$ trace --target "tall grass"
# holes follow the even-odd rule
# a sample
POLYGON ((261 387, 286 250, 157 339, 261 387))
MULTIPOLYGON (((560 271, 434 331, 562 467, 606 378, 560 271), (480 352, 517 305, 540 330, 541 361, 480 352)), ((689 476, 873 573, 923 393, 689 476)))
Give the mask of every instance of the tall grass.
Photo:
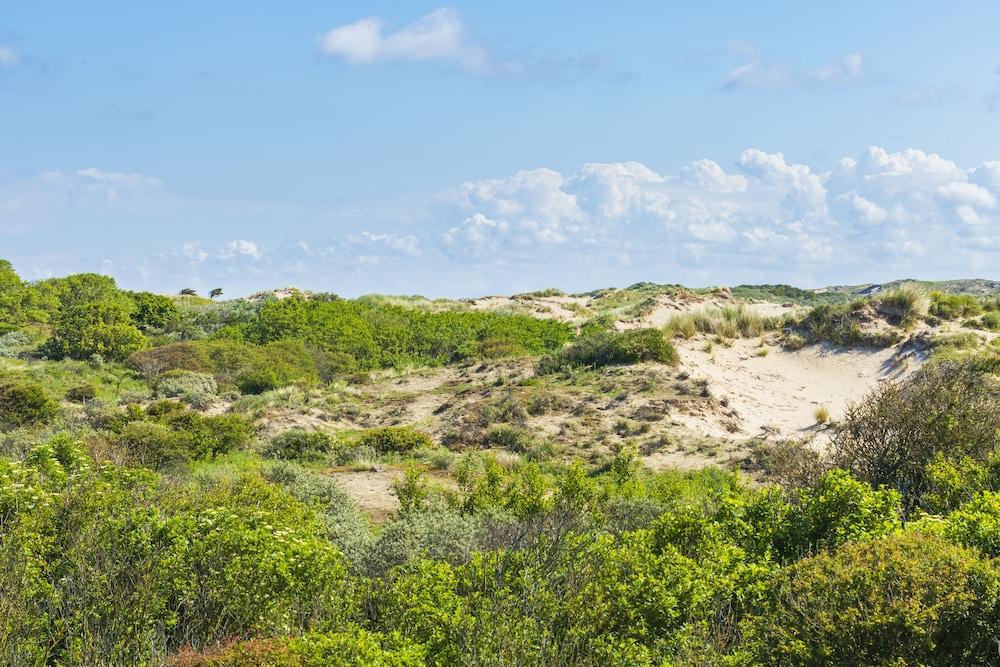
POLYGON ((754 312, 745 306, 741 305, 734 307, 712 307, 676 315, 669 320, 663 328, 670 337, 690 338, 699 333, 711 334, 726 338, 755 337, 781 328, 785 323, 784 318, 764 316, 754 312))
POLYGON ((876 297, 876 307, 882 313, 898 319, 901 324, 908 326, 927 316, 931 302, 926 292, 918 286, 913 284, 904 284, 897 288, 885 292, 876 297))

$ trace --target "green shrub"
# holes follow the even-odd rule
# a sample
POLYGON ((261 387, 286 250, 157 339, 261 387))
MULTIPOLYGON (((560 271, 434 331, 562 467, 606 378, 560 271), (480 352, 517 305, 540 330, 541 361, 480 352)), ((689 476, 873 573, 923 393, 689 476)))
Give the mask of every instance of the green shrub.
POLYGON ((282 432, 272 439, 266 451, 269 456, 283 459, 308 461, 321 459, 335 448, 335 439, 327 433, 296 428, 282 432))
POLYGON ((161 295, 148 292, 125 292, 125 296, 132 302, 131 318, 134 325, 144 331, 163 330, 168 324, 177 320, 181 317, 181 313, 171 298, 161 295))
POLYGON ((865 398, 849 406, 830 447, 833 462, 874 487, 887 485, 903 493, 906 512, 922 505, 924 495, 932 489, 927 467, 939 453, 956 460, 966 457, 981 463, 1000 447, 1000 383, 990 371, 992 363, 984 369, 973 359, 962 361, 944 361, 927 364, 904 383, 883 382, 865 398))
POLYGON ((905 533, 880 540, 848 544, 833 553, 817 555, 790 566, 776 575, 765 608, 744 628, 757 664, 835 665, 950 665, 987 664, 984 657, 995 651, 994 638, 1000 630, 1000 578, 994 565, 968 550, 935 537, 914 533, 905 533))
POLYGON ((58 413, 58 404, 53 400, 39 383, 24 379, 6 378, 0 378, 0 428, 9 428, 42 423, 49 421, 58 413))
POLYGON ((235 378, 235 383, 240 392, 247 395, 257 395, 280 388, 285 385, 282 380, 273 369, 257 369, 243 372, 235 378))
POLYGON ((45 353, 55 359, 68 358, 85 360, 96 354, 110 360, 124 360, 148 343, 142 333, 132 324, 128 308, 118 301, 97 301, 81 303, 65 309, 58 317, 52 336, 43 347, 45 353))
POLYGON ((873 323, 877 314, 870 301, 863 299, 859 299, 845 304, 822 304, 812 309, 802 318, 790 327, 786 334, 799 334, 809 343, 828 342, 844 346, 865 346, 886 347, 899 342, 901 335, 897 330, 866 326, 873 323))
POLYGON ((929 314, 947 320, 954 320, 964 318, 973 317, 981 313, 983 309, 979 301, 971 295, 956 295, 946 294, 934 290, 930 295, 929 314))
POLYGON ((346 562, 327 538, 325 528, 312 511, 279 487, 269 484, 254 474, 190 489, 171 504, 168 528, 185 546, 176 566, 181 574, 170 597, 170 608, 176 610, 175 622, 171 627, 171 638, 203 646, 231 636, 273 635, 293 627, 307 632, 321 624, 338 627, 357 612, 346 579, 346 562))
POLYGON ((358 446, 365 447, 370 447, 380 454, 393 453, 405 454, 419 448, 432 447, 433 441, 430 436, 423 432, 409 427, 382 427, 367 430, 363 432, 358 442, 358 446))
POLYGON ((6 333, 0 336, 0 358, 13 358, 27 350, 30 345, 30 339, 24 332, 14 330, 6 333))
POLYGON ((205 459, 246 447, 254 432, 252 424, 240 416, 231 414, 205 416, 185 409, 183 405, 172 401, 162 401, 149 407, 146 420, 132 420, 122 426, 119 436, 119 441, 125 450, 140 463, 154 468, 177 462, 205 459))
POLYGON ((65 396, 66 400, 79 403, 84 403, 95 399, 97 394, 96 387, 90 383, 84 383, 71 388, 67 391, 65 396))
POLYGON ((680 361, 675 349, 661 330, 652 328, 640 328, 621 331, 603 331, 582 336, 555 356, 544 359, 539 365, 540 372, 550 372, 565 366, 582 366, 601 367, 611 365, 645 362, 657 362, 674 365, 680 361))
POLYGON ((165 373, 158 378, 155 384, 156 395, 165 398, 179 398, 189 403, 204 404, 217 395, 218 387, 213 377, 208 374, 182 370, 173 370, 165 373))
POLYGON ((527 452, 531 447, 534 441, 532 434, 524 429, 516 426, 505 424, 499 424, 490 428, 486 435, 485 440, 486 447, 500 448, 519 453, 527 452))
POLYGON ((369 632, 359 627, 347 631, 326 634, 310 633, 301 636, 241 641, 201 652, 187 649, 172 657, 168 667, 352 667, 362 665, 377 667, 424 667, 426 656, 424 648, 396 634, 390 635, 369 632))

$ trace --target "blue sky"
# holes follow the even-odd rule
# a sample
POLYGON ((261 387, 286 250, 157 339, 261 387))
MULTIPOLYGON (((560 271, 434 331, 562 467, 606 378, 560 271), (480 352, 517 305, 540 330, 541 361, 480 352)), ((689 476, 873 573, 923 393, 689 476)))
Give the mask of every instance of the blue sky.
POLYGON ((811 285, 916 277, 994 276, 1000 259, 1000 49, 995 38, 1000 4, 964 2, 947 10, 933 2, 827 3, 590 3, 182 2, 4 2, 0 10, 0 250, 28 279, 88 269, 114 274, 125 286, 163 291, 221 286, 233 295, 288 284, 352 294, 377 291, 459 296, 556 286, 577 290, 645 280, 699 284, 780 281, 811 285))

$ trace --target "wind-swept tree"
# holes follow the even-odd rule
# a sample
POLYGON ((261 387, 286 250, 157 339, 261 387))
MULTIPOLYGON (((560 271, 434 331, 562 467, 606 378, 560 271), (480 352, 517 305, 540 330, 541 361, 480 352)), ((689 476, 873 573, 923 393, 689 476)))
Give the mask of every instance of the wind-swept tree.
POLYGON ((182 296, 197 296, 197 291, 192 288, 182 288, 179 293, 182 296))
POLYGON ((210 291, 209 296, 212 299, 219 297, 223 295, 223 289, 221 288, 215 288, 210 291))

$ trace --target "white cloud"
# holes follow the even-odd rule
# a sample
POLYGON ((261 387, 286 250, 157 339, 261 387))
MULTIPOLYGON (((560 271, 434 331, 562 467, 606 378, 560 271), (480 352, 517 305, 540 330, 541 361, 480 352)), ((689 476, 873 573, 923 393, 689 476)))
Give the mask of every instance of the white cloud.
POLYGON ((509 178, 466 183, 445 197, 433 216, 443 221, 454 215, 460 222, 445 226, 438 237, 454 260, 518 265, 527 271, 555 270, 571 258, 585 253, 591 266, 621 266, 620 257, 628 256, 632 271, 662 272, 666 266, 687 276, 716 271, 714 282, 751 279, 755 274, 802 284, 807 276, 826 275, 835 281, 849 278, 871 279, 888 266, 911 275, 925 275, 932 270, 961 275, 1000 263, 996 245, 982 240, 1000 234, 1000 162, 988 162, 968 170, 936 154, 910 149, 894 153, 873 146, 856 159, 843 158, 830 173, 788 161, 783 155, 752 149, 743 152, 729 170, 709 160, 694 161, 670 175, 636 162, 588 164, 567 175, 546 168, 517 173, 509 178), (949 251, 928 255, 927 248, 945 248, 949 251))
POLYGON ((849 54, 840 60, 811 70, 807 74, 807 79, 819 83, 838 83, 851 81, 860 77, 862 73, 863 55, 855 52, 849 54))
POLYGON ((74 270, 98 270, 107 258, 120 278, 164 281, 167 289, 224 287, 229 295, 292 283, 315 289, 349 289, 465 295, 517 291, 550 284, 579 289, 647 280, 701 284, 784 282, 808 286, 900 277, 994 277, 1000 262, 1000 160, 966 167, 935 153, 909 149, 893 152, 873 146, 823 172, 778 153, 749 148, 729 163, 697 160, 667 173, 638 162, 588 163, 568 172, 541 167, 497 178, 466 182, 439 194, 408 197, 403 202, 338 210, 334 204, 308 204, 292 210, 265 203, 250 206, 228 201, 183 200, 157 179, 139 174, 92 169, 45 173, 27 180, 0 181, 0 236, 7 255, 32 268, 31 277, 74 270), (216 240, 224 229, 243 230, 215 241, 199 241, 209 229, 216 240), (135 239, 143 239, 152 250, 145 260, 135 239), (282 221, 308 219, 293 229, 282 221), (100 254, 83 264, 86 253, 100 254), (174 250, 152 255, 163 246, 174 250))
POLYGON ((205 261, 209 257, 208 253, 203 250, 200 242, 187 242, 181 245, 181 255, 193 263, 200 263, 205 261))
POLYGON ((434 11, 413 23, 393 32, 384 32, 384 21, 377 17, 365 18, 354 23, 334 28, 324 35, 320 42, 320 51, 326 55, 342 58, 352 64, 367 64, 377 62, 408 61, 444 61, 454 63, 467 70, 476 72, 483 70, 488 62, 488 55, 483 47, 470 41, 458 14, 450 8, 444 7, 434 11))
POLYGON ((733 53, 741 58, 741 62, 729 71, 721 87, 723 91, 746 90, 779 90, 805 86, 820 86, 850 83, 863 77, 863 54, 855 52, 850 53, 838 60, 805 70, 793 63, 776 61, 769 58, 752 45, 744 43, 736 43, 729 48, 733 53))
POLYGON ((250 258, 256 260, 262 259, 265 256, 263 251, 256 242, 244 239, 238 239, 229 242, 216 253, 216 257, 223 260, 227 260, 242 257, 250 258))
POLYGON ((19 64, 20 58, 16 50, 11 45, 0 44, 0 68, 12 68, 19 64))

